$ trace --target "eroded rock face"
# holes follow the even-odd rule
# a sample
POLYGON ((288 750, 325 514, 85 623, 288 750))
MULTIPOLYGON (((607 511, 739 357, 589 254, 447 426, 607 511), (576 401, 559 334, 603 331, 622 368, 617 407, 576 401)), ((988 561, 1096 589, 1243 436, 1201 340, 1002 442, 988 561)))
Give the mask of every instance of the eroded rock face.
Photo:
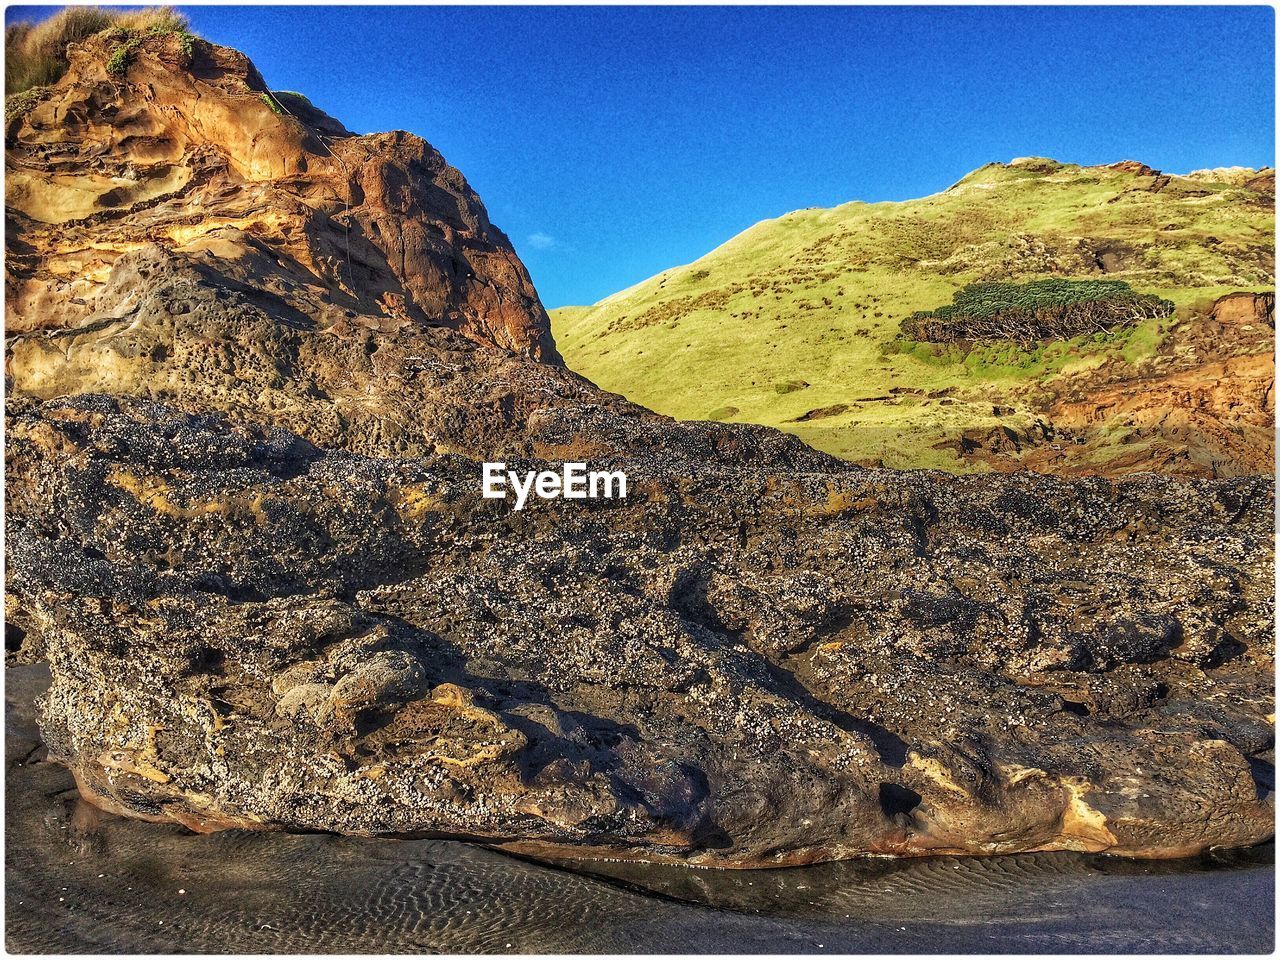
MULTIPOLYGON (((450 450, 518 451, 528 446, 536 412, 562 404, 607 404, 651 417, 620 398, 604 394, 561 367, 528 361, 510 351, 475 342, 447 328, 392 325, 388 328, 354 328, 340 333, 311 324, 307 311, 325 306, 297 289, 277 296, 235 278, 252 257, 193 259, 153 243, 119 257, 98 298, 113 305, 111 315, 65 330, 41 331, 9 337, 8 372, 19 393, 47 398, 93 391, 163 399, 191 411, 218 409, 247 424, 268 421, 285 426, 315 443, 370 453, 422 454, 450 450)), ((274 276, 264 263, 260 278, 274 276)))
POLYGON ((462 455, 388 460, 317 448, 277 428, 231 426, 223 416, 184 416, 148 402, 89 397, 24 405, 8 422, 10 618, 48 658, 55 679, 44 710, 47 741, 102 806, 205 830, 234 826, 467 835, 522 850, 666 859, 721 866, 781 865, 873 853, 901 855, 1068 849, 1167 857, 1269 837, 1272 691, 1270 481, 1065 481, 1033 475, 971 479, 847 467, 788 443, 744 459, 733 449, 746 428, 651 423, 660 453, 609 450, 609 425, 630 432, 625 415, 598 413, 599 463, 629 471, 628 500, 540 502, 522 512, 480 497, 479 463, 462 455))
MULTIPOLYGON (((299 322, 345 337, 363 329, 400 330, 443 324, 485 343, 549 362, 559 362, 545 313, 522 264, 465 179, 421 138, 402 132, 357 136, 297 97, 272 97, 253 65, 240 53, 196 40, 189 55, 176 35, 148 38, 135 50, 123 76, 108 71, 114 41, 105 33, 70 48, 68 74, 6 132, 7 333, 68 332, 121 315, 122 302, 111 290, 130 279, 129 253, 154 242, 197 269, 211 269, 253 299, 287 301, 299 322)), ((18 370, 17 388, 38 390, 18 370)))

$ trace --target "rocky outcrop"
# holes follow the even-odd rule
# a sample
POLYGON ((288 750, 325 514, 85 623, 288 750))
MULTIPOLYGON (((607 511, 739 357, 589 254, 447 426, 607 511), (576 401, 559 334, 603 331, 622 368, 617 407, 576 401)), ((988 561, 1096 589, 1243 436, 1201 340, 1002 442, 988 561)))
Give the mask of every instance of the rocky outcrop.
POLYGON ((1155 169, 1141 162, 1133 160, 1123 160, 1106 165, 1108 169, 1129 173, 1139 177, 1153 177, 1162 176, 1161 171, 1155 169))
POLYGON ((509 351, 473 342, 444 327, 393 324, 324 329, 311 320, 308 311, 325 309, 325 301, 297 287, 276 293, 239 279, 240 271, 260 257, 262 284, 272 283, 269 254, 263 250, 231 260, 196 258, 151 243, 119 257, 97 297, 109 314, 66 330, 36 331, 9 337, 8 374, 19 393, 48 398, 90 391, 158 398, 192 411, 219 409, 244 423, 275 422, 319 444, 372 453, 424 454, 438 451, 488 449, 496 453, 524 451, 532 434, 531 421, 539 410, 561 404, 605 403, 639 411, 619 398, 604 395, 562 368, 531 363, 509 351))
POLYGON ((238 52, 177 35, 147 36, 129 42, 122 71, 111 61, 126 42, 108 31, 70 48, 68 73, 7 129, 7 333, 74 332, 121 316, 123 305, 111 288, 130 282, 135 267, 126 255, 155 243, 192 268, 213 271, 254 300, 284 300, 299 322, 339 337, 441 325, 522 355, 558 362, 547 319, 525 269, 462 175, 421 138, 402 132, 356 136, 297 96, 273 96, 252 64, 238 52))
POLYGON ((1219 335, 1230 328, 1245 333, 1268 328, 1274 331, 1275 323, 1275 294, 1270 293, 1237 292, 1218 298, 1214 303, 1210 311, 1210 317, 1216 328, 1213 332, 1219 335))
POLYGON ((1275 462, 1274 294, 1239 292, 1220 297, 1207 309, 1182 318, 1174 336, 1136 376, 1131 366, 1111 361, 1052 380, 1039 387, 1040 416, 1027 430, 1007 426, 969 431, 957 442, 960 455, 1002 471, 1029 469, 1062 475, 1123 475, 1150 471, 1178 475, 1216 477, 1271 473, 1275 462))
POLYGON ((44 398, 95 391, 157 398, 189 410, 220 409, 247 423, 272 420, 317 443, 375 452, 412 454, 485 445, 499 451, 527 443, 529 415, 544 405, 599 395, 572 375, 546 379, 559 361, 543 310, 519 260, 462 176, 420 138, 401 133, 354 136, 298 96, 270 95, 254 67, 240 53, 194 40, 187 55, 176 36, 148 37, 135 49, 123 77, 107 71, 113 41, 105 33, 70 49, 71 70, 9 132, 6 375, 12 391, 44 398), (516 362, 522 356, 544 361, 546 371, 516 362), (514 390, 512 369, 519 369, 526 389, 514 390))
POLYGON ((744 458, 734 447, 751 428, 637 422, 606 411, 565 421, 598 442, 594 462, 627 470, 632 493, 625 501, 543 501, 520 513, 480 497, 479 462, 461 455, 389 460, 319 449, 277 428, 232 427, 222 416, 181 416, 149 402, 90 397, 28 405, 8 423, 10 616, 28 653, 44 652, 54 672, 43 723, 51 752, 73 768, 85 794, 109 810, 211 830, 226 826, 465 836, 528 852, 619 856, 723 866, 787 865, 870 853, 904 855, 1068 849, 1170 857, 1271 836, 1271 494, 1269 480, 1070 482, 1032 475, 971 479, 848 467, 787 442, 744 458), (651 452, 614 450, 610 435, 652 436, 651 452))
POLYGON ((766 427, 670 421, 604 392, 560 366, 525 271, 461 178, 421 141, 400 133, 357 138, 291 97, 272 98, 238 53, 161 36, 140 40, 119 74, 106 68, 113 40, 101 35, 71 50, 71 72, 10 128, 6 645, 15 659, 47 659, 53 677, 42 719, 50 754, 74 771, 83 795, 107 810, 206 831, 236 827, 464 837, 530 853, 623 857, 718 866, 776 866, 855 856, 1071 849, 1167 858, 1272 835, 1272 494, 1269 480, 974 478, 853 467, 766 427), (627 499, 535 502, 523 511, 481 496, 481 461, 502 458, 523 470, 573 460, 628 473, 627 499))

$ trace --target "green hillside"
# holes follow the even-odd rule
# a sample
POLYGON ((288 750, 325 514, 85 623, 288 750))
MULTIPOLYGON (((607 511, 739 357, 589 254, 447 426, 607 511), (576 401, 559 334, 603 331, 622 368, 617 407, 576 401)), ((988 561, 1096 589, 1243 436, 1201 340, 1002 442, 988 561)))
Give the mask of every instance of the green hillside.
POLYGON ((552 311, 555 338, 569 365, 604 387, 676 418, 732 420, 777 425, 821 449, 855 460, 880 459, 891 465, 968 469, 942 441, 974 427, 1031 423, 1035 383, 1115 358, 1137 364, 1160 348, 1177 318, 1152 318, 1104 332, 1020 346, 1014 342, 964 346, 921 343, 901 336, 900 325, 915 312, 943 308, 968 283, 1056 278, 1125 280, 1135 292, 1172 300, 1182 311, 1228 292, 1274 286, 1274 176, 1235 168, 1171 177, 1133 163, 1084 168, 1032 157, 983 167, 940 194, 902 203, 848 203, 832 209, 807 209, 757 224, 690 265, 672 269, 590 306, 552 311))

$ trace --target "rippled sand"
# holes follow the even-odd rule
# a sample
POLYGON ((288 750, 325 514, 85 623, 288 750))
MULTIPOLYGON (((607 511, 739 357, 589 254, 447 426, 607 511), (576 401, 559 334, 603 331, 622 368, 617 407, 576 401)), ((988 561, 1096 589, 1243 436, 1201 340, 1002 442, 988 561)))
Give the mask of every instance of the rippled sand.
POLYGON ((41 668, 9 668, 7 675, 6 944, 13 952, 817 952, 1269 952, 1274 946, 1274 873, 1270 848, 1191 862, 1147 863, 1062 854, 968 859, 850 862, 779 871, 717 871, 605 863, 541 864, 457 842, 372 840, 319 835, 230 832, 202 837, 181 830, 101 815, 77 799, 67 772, 42 760, 30 703, 45 681, 41 668))

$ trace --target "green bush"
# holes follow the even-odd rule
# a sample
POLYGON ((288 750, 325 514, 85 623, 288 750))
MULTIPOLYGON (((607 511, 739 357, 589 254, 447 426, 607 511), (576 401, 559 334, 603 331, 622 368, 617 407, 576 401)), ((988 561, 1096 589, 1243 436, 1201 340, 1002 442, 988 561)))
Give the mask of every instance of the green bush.
POLYGON ((188 65, 194 56, 196 36, 185 30, 178 32, 180 53, 182 58, 183 66, 188 65))
POLYGON ((126 74, 134 52, 141 43, 141 37, 130 37, 114 49, 106 64, 107 72, 115 76, 122 77, 126 74))
POLYGON ((780 395, 784 395, 804 389, 808 388, 810 384, 803 380, 789 380, 791 381, 779 382, 774 385, 775 392, 780 395))
POLYGON ((314 109, 314 106, 309 99, 304 94, 294 91, 272 91, 272 96, 282 105, 287 108, 293 107, 295 103, 306 107, 314 109))
POLYGON ((972 283, 956 293, 951 304, 913 314, 902 324, 902 332, 914 340, 940 343, 1006 341, 1027 345, 1044 339, 1066 339, 1082 334, 1100 334, 1117 327, 1173 314, 1174 303, 1152 295, 1137 293, 1124 281, 1047 279, 1023 283, 972 283))

